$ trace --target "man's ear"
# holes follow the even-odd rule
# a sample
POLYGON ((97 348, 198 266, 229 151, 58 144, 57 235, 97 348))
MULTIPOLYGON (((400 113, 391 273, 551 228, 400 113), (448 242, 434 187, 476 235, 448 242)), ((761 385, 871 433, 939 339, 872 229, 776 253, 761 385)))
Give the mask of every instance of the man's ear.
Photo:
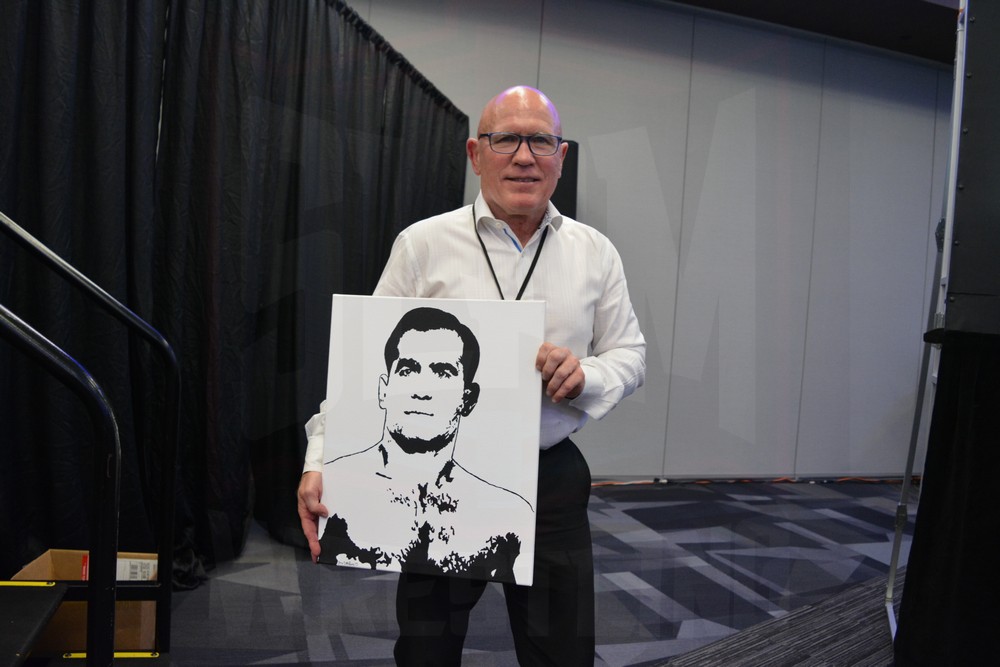
POLYGON ((385 409, 384 402, 387 392, 387 387, 388 377, 386 374, 382 374, 379 379, 378 396, 378 400, 380 408, 385 409))
POLYGON ((468 138, 466 145, 466 151, 474 172, 477 176, 480 175, 479 156, 478 150, 479 148, 479 140, 474 138, 468 138))
POLYGON ((477 404, 480 391, 480 386, 474 382, 466 385, 463 396, 463 403, 460 413, 463 417, 467 417, 473 410, 477 404))
POLYGON ((569 144, 565 142, 562 142, 559 147, 559 170, 558 177, 561 178, 564 161, 569 149, 569 144))

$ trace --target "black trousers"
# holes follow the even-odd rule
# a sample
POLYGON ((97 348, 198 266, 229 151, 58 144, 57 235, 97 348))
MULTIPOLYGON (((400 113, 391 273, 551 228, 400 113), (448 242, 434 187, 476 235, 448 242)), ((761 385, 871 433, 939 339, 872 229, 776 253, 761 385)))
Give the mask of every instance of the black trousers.
MULTIPOLYGON (((519 665, 563 665, 576 667, 593 664, 595 643, 594 620, 594 578, 592 548, 587 506, 589 501, 591 478, 589 468, 582 454, 572 441, 567 439, 540 453, 533 586, 504 583, 504 593, 519 665)), ((470 613, 484 592, 487 582, 476 580, 421 574, 401 573, 397 589, 396 610, 400 633, 394 652, 397 664, 409 667, 419 665, 449 666, 460 664, 470 613)))

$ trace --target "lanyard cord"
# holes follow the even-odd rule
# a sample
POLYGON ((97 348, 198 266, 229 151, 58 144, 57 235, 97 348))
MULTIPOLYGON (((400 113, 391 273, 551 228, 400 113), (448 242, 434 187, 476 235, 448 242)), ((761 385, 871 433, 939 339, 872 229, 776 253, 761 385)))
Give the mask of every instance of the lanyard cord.
MULTIPOLYGON (((515 300, 520 300, 532 275, 540 255, 546 239, 549 228, 547 225, 543 230, 539 245, 528 271, 517 295, 515 300)), ((475 231, 501 299, 505 300, 504 294, 499 282, 484 242, 476 224, 475 207, 473 203, 473 223, 475 231)))

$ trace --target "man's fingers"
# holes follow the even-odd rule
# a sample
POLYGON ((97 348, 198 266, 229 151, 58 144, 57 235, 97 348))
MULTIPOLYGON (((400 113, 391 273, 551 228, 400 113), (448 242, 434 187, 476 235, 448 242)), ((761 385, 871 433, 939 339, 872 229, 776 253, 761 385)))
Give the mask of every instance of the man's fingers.
POLYGON ((584 382, 584 374, 580 365, 576 362, 575 367, 566 374, 562 376, 562 371, 558 370, 551 380, 547 384, 547 394, 551 397, 552 401, 557 403, 567 397, 574 398, 579 395, 582 390, 584 382))
POLYGON ((318 522, 319 516, 327 516, 328 513, 324 505, 320 503, 316 503, 317 512, 310 512, 300 505, 300 509, 299 514, 303 532, 307 540, 312 560, 316 562, 321 551, 318 533, 318 522))
POLYGON ((567 348, 560 348, 555 346, 550 343, 543 343, 536 358, 536 368, 541 372, 543 381, 547 382, 553 378, 561 366, 571 359, 575 362, 575 358, 567 348))
POLYGON ((544 377, 544 368, 551 350, 555 348, 555 346, 545 341, 540 347, 536 357, 536 370, 543 372, 543 379, 544 377))
POLYGON ((328 516, 328 511, 325 505, 320 502, 319 501, 318 497, 313 497, 306 500, 306 503, 304 508, 306 512, 314 517, 314 518, 319 516, 326 517, 328 516))
POLYGON ((565 398, 574 398, 580 394, 585 383, 585 377, 581 364, 575 355, 567 348, 561 348, 549 343, 543 343, 536 358, 536 367, 541 373, 546 393, 554 402, 559 402, 565 398))
POLYGON ((299 486, 297 508, 303 532, 307 540, 312 558, 315 563, 320 553, 320 548, 318 534, 318 520, 320 516, 328 517, 328 510, 320 501, 322 494, 322 475, 317 472, 308 472, 303 475, 299 486))

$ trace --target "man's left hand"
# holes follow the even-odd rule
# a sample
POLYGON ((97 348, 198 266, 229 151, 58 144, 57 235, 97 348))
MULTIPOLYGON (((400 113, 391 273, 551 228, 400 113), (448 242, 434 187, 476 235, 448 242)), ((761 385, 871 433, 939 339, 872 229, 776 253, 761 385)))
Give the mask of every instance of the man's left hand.
POLYGON ((536 369, 541 372, 546 394, 555 404, 566 398, 573 399, 580 395, 585 385, 585 375, 578 358, 567 348, 555 346, 551 343, 546 342, 541 345, 536 360, 536 369))

